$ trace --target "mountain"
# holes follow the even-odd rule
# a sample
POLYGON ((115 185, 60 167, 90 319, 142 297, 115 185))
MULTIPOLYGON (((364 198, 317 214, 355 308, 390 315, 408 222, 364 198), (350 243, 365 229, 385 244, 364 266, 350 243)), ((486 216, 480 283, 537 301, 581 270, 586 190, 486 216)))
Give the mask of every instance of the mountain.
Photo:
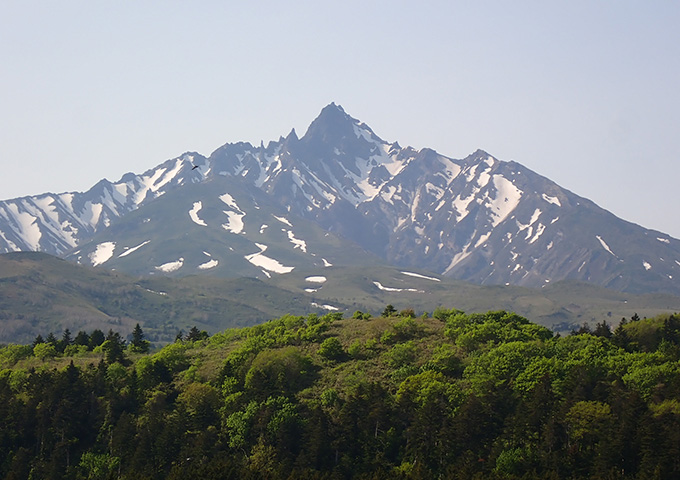
POLYGON ((485 285, 516 285, 537 287, 565 279, 582 281, 630 293, 659 292, 680 293, 680 240, 625 221, 517 163, 502 161, 479 149, 464 159, 453 159, 426 148, 419 150, 382 140, 372 129, 332 103, 324 108, 301 138, 294 132, 268 144, 228 143, 206 157, 196 153, 186 153, 140 175, 128 173, 115 183, 103 180, 85 193, 46 194, 0 202, 0 252, 41 251, 96 266, 100 265, 139 275, 158 274, 180 276, 203 274, 230 277, 272 278, 298 270, 321 274, 332 265, 394 266, 413 268, 485 285))

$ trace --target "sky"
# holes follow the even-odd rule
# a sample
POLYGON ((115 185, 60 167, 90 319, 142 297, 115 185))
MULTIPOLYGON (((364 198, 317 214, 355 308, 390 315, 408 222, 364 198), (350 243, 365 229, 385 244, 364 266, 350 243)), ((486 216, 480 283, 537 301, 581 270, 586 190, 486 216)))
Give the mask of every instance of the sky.
POLYGON ((469 1, 251 1, 120 1, 116 2, 8 0, 0 2, 0 200, 49 192, 86 191, 103 177, 115 182, 127 172, 139 173, 190 150, 207 156, 224 143, 273 141, 295 129, 300 137, 325 105, 335 101, 350 115, 368 124, 381 139, 420 149, 426 147, 453 158, 463 158, 479 148, 502 160, 520 163, 624 219, 680 238, 680 89, 680 2, 671 0, 469 1))

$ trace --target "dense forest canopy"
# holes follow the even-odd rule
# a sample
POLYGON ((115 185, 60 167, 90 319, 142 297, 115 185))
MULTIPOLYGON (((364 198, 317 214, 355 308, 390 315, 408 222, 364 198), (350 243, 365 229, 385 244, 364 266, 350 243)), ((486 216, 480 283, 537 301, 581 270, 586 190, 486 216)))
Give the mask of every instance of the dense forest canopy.
POLYGON ((63 332, 60 340, 50 333, 29 345, 10 345, 0 349, 0 479, 209 479, 228 478, 309 479, 552 478, 680 478, 680 320, 673 315, 623 321, 614 331, 606 322, 581 328, 564 338, 518 315, 503 311, 474 314, 439 307, 430 315, 388 307, 379 318, 358 311, 349 319, 340 314, 285 316, 257 326, 229 330, 210 336, 196 329, 178 335, 175 342, 152 352, 138 324, 128 341, 113 332, 63 332))

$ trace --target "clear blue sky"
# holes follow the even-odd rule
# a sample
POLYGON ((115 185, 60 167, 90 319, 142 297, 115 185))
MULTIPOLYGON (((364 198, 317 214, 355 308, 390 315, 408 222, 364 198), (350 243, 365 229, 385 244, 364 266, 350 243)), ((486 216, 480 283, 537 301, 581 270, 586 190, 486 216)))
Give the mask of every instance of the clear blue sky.
POLYGON ((623 218, 680 237, 679 188, 680 154, 680 1, 661 1, 363 1, 324 2, 312 1, 116 1, 0 1, 0 141, 2 160, 0 200, 45 192, 84 191, 102 178, 117 180, 127 171, 139 173, 188 150, 207 155, 226 142, 273 140, 295 128, 301 136, 322 108, 333 100, 385 139, 461 158, 480 147, 502 160, 515 160, 623 218))

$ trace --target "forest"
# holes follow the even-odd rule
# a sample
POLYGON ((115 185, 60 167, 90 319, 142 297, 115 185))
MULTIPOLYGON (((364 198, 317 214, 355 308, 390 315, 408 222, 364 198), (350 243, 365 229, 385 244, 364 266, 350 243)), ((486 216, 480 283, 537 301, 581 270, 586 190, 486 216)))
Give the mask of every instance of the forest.
POLYGON ((419 479, 657 479, 680 478, 680 319, 674 315, 624 319, 614 329, 604 321, 592 327, 585 324, 564 337, 506 310, 475 314, 439 307, 429 314, 386 307, 379 317, 358 311, 350 318, 338 313, 300 316, 287 315, 256 326, 228 330, 212 335, 194 329, 161 348, 151 348, 138 324, 127 339, 115 332, 63 332, 60 339, 47 331, 30 345, 7 345, 0 348, 0 479, 419 479))

